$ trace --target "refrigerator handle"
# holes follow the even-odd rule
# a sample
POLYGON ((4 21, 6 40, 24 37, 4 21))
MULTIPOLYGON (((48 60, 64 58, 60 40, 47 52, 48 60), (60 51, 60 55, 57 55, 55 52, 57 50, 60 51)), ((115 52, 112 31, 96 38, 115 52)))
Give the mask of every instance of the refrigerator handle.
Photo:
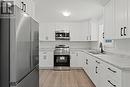
POLYGON ((24 10, 24 2, 21 2, 21 10, 24 10))
POLYGON ((26 4, 24 4, 24 12, 26 12, 26 4))

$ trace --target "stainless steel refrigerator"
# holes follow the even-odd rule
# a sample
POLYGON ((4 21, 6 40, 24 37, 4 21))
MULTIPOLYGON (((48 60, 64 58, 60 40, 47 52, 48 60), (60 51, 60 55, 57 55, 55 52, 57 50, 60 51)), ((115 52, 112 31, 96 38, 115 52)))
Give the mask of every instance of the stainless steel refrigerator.
POLYGON ((27 14, 21 10, 21 9, 14 5, 13 14, 6 14, 0 17, 0 87, 39 87, 39 72, 38 68, 39 60, 39 28, 39 24, 27 14))

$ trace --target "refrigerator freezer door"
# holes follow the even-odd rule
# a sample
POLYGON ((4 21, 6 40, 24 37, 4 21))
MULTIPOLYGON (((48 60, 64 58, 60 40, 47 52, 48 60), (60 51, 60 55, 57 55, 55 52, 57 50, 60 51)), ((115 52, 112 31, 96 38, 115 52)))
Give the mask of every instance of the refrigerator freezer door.
POLYGON ((34 69, 36 66, 37 65, 39 64, 39 25, 35 20, 31 18, 31 69, 34 69))
POLYGON ((35 69, 25 78, 16 86, 10 86, 13 87, 39 87, 39 73, 38 69, 35 69))
POLYGON ((31 54, 30 49, 30 17, 22 11, 16 6, 15 7, 15 12, 14 16, 11 16, 10 21, 10 82, 15 82, 17 83, 21 81, 30 71, 30 52, 31 54))
POLYGON ((9 87, 9 79, 10 81, 9 76, 9 53, 10 55, 9 50, 9 36, 10 38, 9 33, 9 25, 10 21, 9 18, 0 18, 0 87, 9 87))

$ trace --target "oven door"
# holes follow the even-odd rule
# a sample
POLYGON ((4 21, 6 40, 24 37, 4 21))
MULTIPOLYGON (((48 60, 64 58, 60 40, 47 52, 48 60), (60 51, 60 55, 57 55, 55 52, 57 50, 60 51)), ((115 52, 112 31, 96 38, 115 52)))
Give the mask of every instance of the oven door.
POLYGON ((70 66, 70 55, 54 55, 54 66, 70 66))

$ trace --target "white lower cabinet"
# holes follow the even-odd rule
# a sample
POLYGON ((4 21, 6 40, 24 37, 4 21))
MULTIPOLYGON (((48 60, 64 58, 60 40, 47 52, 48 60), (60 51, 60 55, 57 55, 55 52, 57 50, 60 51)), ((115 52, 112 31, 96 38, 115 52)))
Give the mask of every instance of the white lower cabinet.
POLYGON ((124 70, 117 68, 114 66, 99 59, 98 58, 86 53, 85 59, 84 60, 86 63, 83 67, 84 70, 88 75, 92 81, 95 85, 97 87, 130 87, 130 81, 129 83, 130 77, 130 70, 124 70))
POLYGON ((122 83, 121 79, 122 75, 122 71, 120 69, 116 68, 111 65, 106 63, 102 63, 101 67, 102 65, 102 71, 101 69, 102 73, 101 78, 103 79, 99 79, 102 81, 101 87, 124 87, 120 84, 122 83))
POLYGON ((86 54, 85 57, 84 62, 85 60, 85 63, 83 67, 84 71, 86 72, 92 81, 96 86, 96 87, 100 87, 100 79, 99 81, 100 75, 100 62, 101 64, 100 60, 97 59, 90 55, 86 54))
POLYGON ((106 63, 105 63, 97 58, 88 54, 86 56, 86 61, 85 59, 86 63, 86 68, 84 68, 86 73, 87 73, 90 78, 95 85, 97 87, 121 87, 121 70, 114 67, 106 63))
POLYGON ((85 62, 84 60, 85 56, 85 53, 80 51, 71 51, 70 54, 70 66, 73 67, 78 67, 76 68, 81 67, 82 67, 85 62))
POLYGON ((53 58, 54 60, 53 55, 53 51, 49 50, 45 51, 41 51, 39 54, 39 67, 42 68, 52 68, 53 66, 53 58))

